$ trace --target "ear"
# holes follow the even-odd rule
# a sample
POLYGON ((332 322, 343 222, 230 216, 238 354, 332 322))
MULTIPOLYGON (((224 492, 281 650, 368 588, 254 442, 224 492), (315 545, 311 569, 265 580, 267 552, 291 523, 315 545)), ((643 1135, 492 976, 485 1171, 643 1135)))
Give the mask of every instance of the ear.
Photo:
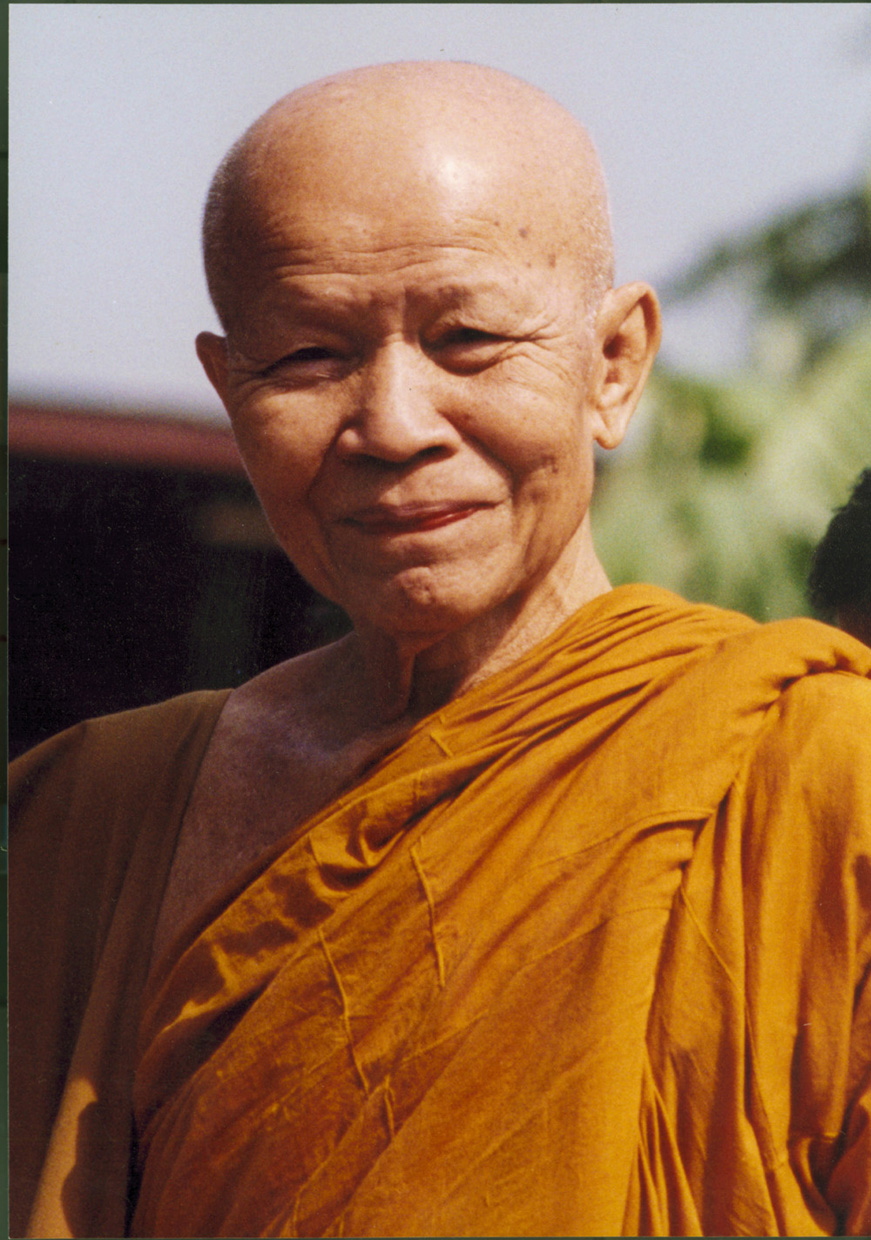
POLYGON ((228 381, 227 339, 213 333, 204 331, 196 337, 196 349, 198 357, 207 375, 223 404, 227 407, 228 381))
POLYGON ((592 414, 594 439, 604 448, 615 448, 621 443, 651 369, 661 338, 661 318, 658 300, 652 289, 644 283, 633 283, 607 292, 602 302, 596 324, 592 378, 588 407, 592 414))

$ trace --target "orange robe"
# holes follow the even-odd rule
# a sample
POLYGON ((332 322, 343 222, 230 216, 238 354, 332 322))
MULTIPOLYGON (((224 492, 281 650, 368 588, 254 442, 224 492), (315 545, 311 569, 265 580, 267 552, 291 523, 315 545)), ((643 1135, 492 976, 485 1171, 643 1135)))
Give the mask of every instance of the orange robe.
MULTIPOLYGON (((145 1236, 516 1234, 824 1234, 871 1225, 871 684, 871 651, 808 620, 759 627, 739 616, 686 604, 652 587, 624 587, 596 601, 516 663, 423 722, 357 786, 282 843, 174 946, 148 984, 133 1095, 138 1135, 138 1201, 129 1234, 145 1236)), ((90 1235, 88 1208, 108 1213, 94 1195, 93 1131, 74 1099, 55 1122, 57 1156, 44 1173, 33 1233, 90 1235)), ((100 1110, 106 1068, 92 1044, 67 1071, 67 1091, 100 1110)), ((123 1054, 109 1048, 126 1083, 132 1070, 125 1024, 123 1054)), ((84 1014, 100 1029, 92 997, 84 1014)))
POLYGON ((12 764, 9 781, 10 845, 9 888, 10 1236, 25 1236, 35 1195, 41 1234, 48 1236, 118 1237, 124 1233, 132 1134, 131 1093, 136 1032, 156 921, 183 814, 201 761, 228 692, 190 694, 158 705, 83 722, 36 747, 12 764))

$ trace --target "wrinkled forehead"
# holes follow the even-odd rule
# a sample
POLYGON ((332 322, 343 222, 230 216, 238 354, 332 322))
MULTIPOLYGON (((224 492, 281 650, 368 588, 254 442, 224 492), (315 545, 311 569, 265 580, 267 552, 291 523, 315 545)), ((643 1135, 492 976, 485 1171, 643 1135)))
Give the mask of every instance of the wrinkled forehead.
POLYGON ((567 219, 557 171, 535 152, 515 143, 483 143, 480 134, 449 132, 422 124, 419 129, 376 122, 365 125, 356 116, 354 126, 334 127, 324 119, 299 131, 288 127, 272 134, 245 176, 243 206, 257 230, 275 226, 276 220, 312 234, 333 235, 341 220, 427 240, 448 221, 467 222, 474 233, 475 221, 485 222, 527 240, 533 233, 557 232, 567 219))
POLYGON ((455 159, 438 167, 417 162, 416 168, 400 167, 391 177, 347 180, 330 176, 274 178, 257 196, 251 212, 243 262, 234 264, 251 292, 269 282, 321 274, 374 279, 384 289, 393 278, 407 288, 475 275, 475 284, 493 279, 540 290, 542 281, 552 282, 578 265, 560 216, 535 210, 535 205, 511 192, 511 186, 489 181, 476 164, 461 167, 455 159))
POLYGON ((468 209, 446 202, 437 210, 432 202, 397 203, 388 195, 364 212, 358 203, 345 207, 296 194, 289 200, 277 194, 250 242, 247 261, 236 263, 233 302, 233 334, 240 337, 263 329, 267 324, 303 314, 309 318, 327 313, 332 320, 366 314, 373 322, 392 308, 404 307, 411 323, 454 310, 478 315, 511 312, 525 321, 545 313, 577 310, 584 296, 571 264, 559 260, 557 248, 537 225, 516 222, 527 218, 499 208, 468 209))
POLYGON ((233 169, 223 232, 225 276, 235 292, 265 270, 301 263, 313 268, 378 261, 378 255, 438 246, 495 255, 522 270, 545 266, 552 270, 587 263, 590 237, 596 233, 600 250, 607 230, 607 211, 597 158, 585 131, 555 103, 531 88, 497 87, 462 75, 446 92, 441 81, 420 90, 410 90, 407 75, 398 82, 377 80, 377 89, 352 87, 343 79, 299 91, 271 109, 249 130, 233 169))

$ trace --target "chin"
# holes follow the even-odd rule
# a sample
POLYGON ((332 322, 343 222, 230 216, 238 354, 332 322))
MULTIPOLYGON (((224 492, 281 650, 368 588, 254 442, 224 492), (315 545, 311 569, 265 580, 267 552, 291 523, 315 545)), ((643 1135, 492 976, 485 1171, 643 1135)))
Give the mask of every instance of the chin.
POLYGON ((368 589, 360 589, 353 601, 346 599, 341 603, 356 625, 377 629, 385 633, 431 635, 438 636, 464 627, 488 614, 502 600, 489 598, 484 590, 471 588, 466 584, 433 580, 432 574, 424 570, 403 574, 387 583, 372 584, 368 589))
POLYGON ((479 564, 474 574, 434 574, 429 570, 419 569, 403 572, 387 582, 370 583, 367 588, 358 589, 353 603, 346 597, 342 604, 357 627, 375 629, 388 635, 440 639, 493 617, 506 604, 513 610, 524 592, 515 580, 488 581, 479 564))

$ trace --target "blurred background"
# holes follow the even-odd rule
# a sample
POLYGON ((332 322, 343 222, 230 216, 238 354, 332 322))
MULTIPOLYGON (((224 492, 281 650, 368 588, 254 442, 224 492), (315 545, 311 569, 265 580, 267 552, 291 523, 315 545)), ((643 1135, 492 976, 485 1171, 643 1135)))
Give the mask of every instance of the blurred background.
POLYGON ((191 688, 230 685, 341 631, 345 620, 306 586, 274 547, 249 488, 219 405, 196 361, 192 343, 198 330, 216 327, 199 264, 199 222, 208 180, 228 146, 279 95, 319 76, 375 61, 424 58, 472 60, 506 69, 545 89, 588 125, 600 149, 611 191, 619 280, 648 279, 664 296, 666 340, 629 442, 601 461, 593 531, 612 581, 647 580, 766 619, 806 612, 805 585, 811 550, 871 455, 871 10, 868 4, 468 4, 17 4, 10 6, 10 748, 14 753, 81 717, 153 701, 191 688))

